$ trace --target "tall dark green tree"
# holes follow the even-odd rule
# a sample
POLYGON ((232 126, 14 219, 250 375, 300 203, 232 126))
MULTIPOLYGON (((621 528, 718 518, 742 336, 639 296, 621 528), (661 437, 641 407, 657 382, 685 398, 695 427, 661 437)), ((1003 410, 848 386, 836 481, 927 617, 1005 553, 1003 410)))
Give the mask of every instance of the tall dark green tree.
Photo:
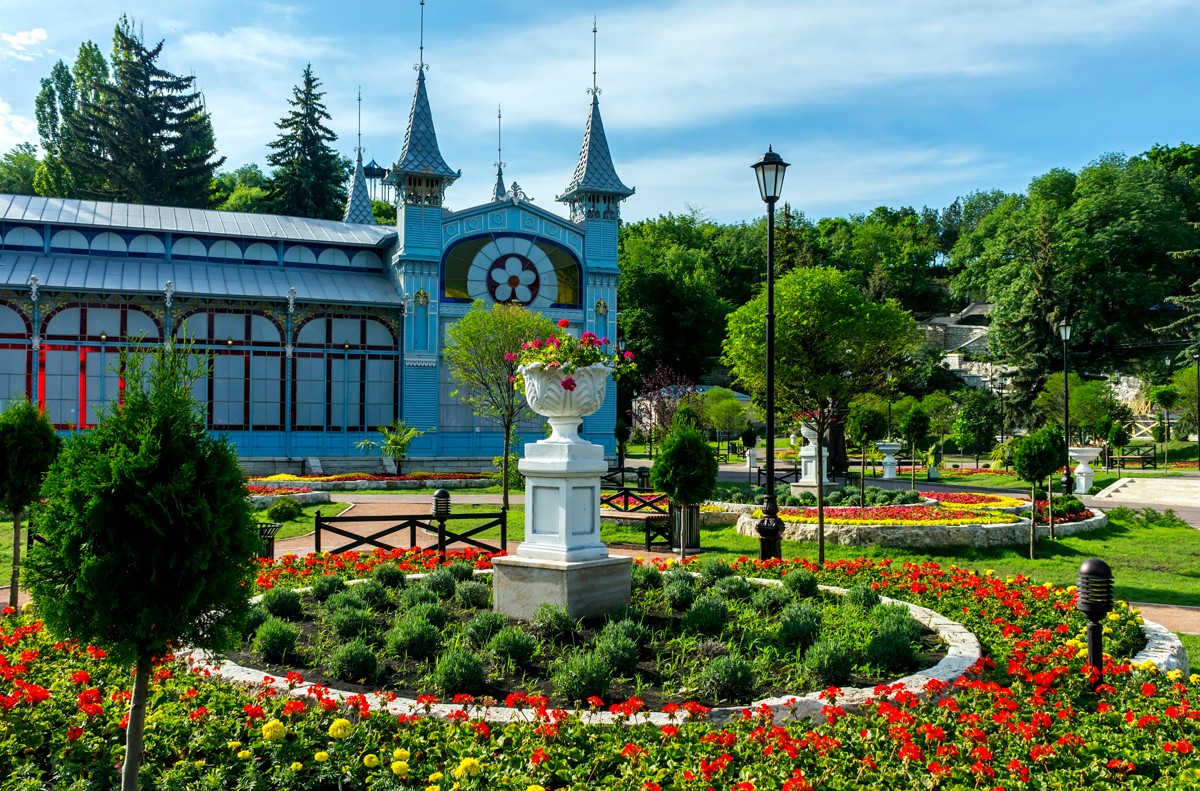
POLYGON ((74 146, 64 153, 65 163, 75 180, 75 187, 81 197, 115 201, 200 208, 210 206, 210 182, 225 158, 216 158, 213 128, 201 95, 194 88, 195 78, 177 76, 156 65, 164 44, 160 41, 149 49, 128 17, 122 17, 114 32, 111 80, 102 84, 94 83, 87 88, 95 91, 95 97, 83 100, 79 111, 69 118, 65 133, 74 146))
POLYGON ((41 145, 45 155, 35 174, 34 185, 37 194, 53 197, 78 197, 78 180, 65 163, 69 155, 73 159, 100 159, 97 149, 79 150, 86 143, 71 134, 72 124, 85 102, 94 102, 98 99, 97 86, 106 85, 109 79, 109 65, 97 44, 86 40, 80 47, 74 65, 70 68, 61 60, 55 63, 49 76, 41 80, 40 89, 35 101, 35 114, 41 145))
POLYGON ((345 160, 329 145, 338 138, 325 124, 331 117, 322 101, 324 92, 318 90, 322 82, 314 76, 310 63, 303 72, 301 84, 294 88, 290 111, 276 124, 280 132, 279 137, 268 145, 272 150, 267 159, 273 170, 268 196, 273 211, 280 214, 321 219, 341 219, 345 208, 347 167, 345 160))
POLYGON ((34 180, 39 164, 35 147, 29 143, 20 143, 0 158, 0 193, 28 195, 35 195, 34 180))

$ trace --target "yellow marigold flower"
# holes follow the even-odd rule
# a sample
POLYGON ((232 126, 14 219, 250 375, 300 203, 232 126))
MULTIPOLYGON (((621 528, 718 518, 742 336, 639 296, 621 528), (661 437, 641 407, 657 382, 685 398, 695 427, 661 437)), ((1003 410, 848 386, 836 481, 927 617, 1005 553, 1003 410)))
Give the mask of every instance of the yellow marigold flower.
POLYGON ((249 750, 242 750, 237 753, 237 757, 244 760, 250 758, 252 754, 249 750))
POLYGON ((401 779, 407 778, 409 774, 409 766, 407 762, 402 760, 397 760, 392 762, 390 768, 394 775, 401 779))
POLYGON ((334 720, 329 729, 328 734, 331 738, 338 739, 343 739, 349 737, 353 731, 353 726, 347 719, 339 718, 334 720))
POLYGON ((1069 585, 1065 588, 1067 592, 1072 593, 1076 591, 1078 586, 1074 585, 1069 585))
POLYGON ((1107 616, 1107 620, 1116 622, 1121 620, 1121 616, 1115 612, 1110 612, 1107 616))
POLYGON ((425 787, 424 791, 441 791, 440 786, 435 785, 431 785, 425 787))
POLYGON ((1076 656, 1078 658, 1082 658, 1087 657, 1088 653, 1086 649, 1082 649, 1077 651, 1076 656))
POLYGON ((410 752, 402 748, 398 748, 393 751, 393 759, 400 761, 407 761, 410 756, 410 752))
POLYGON ((203 768, 206 764, 205 760, 201 759, 195 761, 194 764, 195 768, 203 768))
POLYGON ((376 768, 380 762, 378 756, 372 753, 368 753, 363 756, 363 764, 369 768, 376 768))
POLYGON ((987 576, 991 576, 995 573, 993 569, 985 569, 984 571, 984 575, 987 576))
POLYGON ((1189 683, 1195 684, 1200 683, 1200 674, 1194 673, 1189 676, 1189 683))
POLYGON ((292 763, 290 767, 293 772, 300 772, 303 768, 303 764, 297 761, 292 763))
POLYGON ((1183 671, 1177 668, 1170 671, 1166 674, 1167 679, 1173 682, 1178 682, 1182 680, 1183 676, 1183 671))
POLYGON ((1104 627, 1103 630, 1103 634, 1107 636, 1107 635, 1111 635, 1114 631, 1109 627, 1104 627))
POLYGON ((324 762, 329 760, 329 754, 324 751, 319 751, 314 754, 314 759, 317 763, 324 762))
POLYGON ((1144 619, 1140 616, 1136 616, 1135 619, 1136 624, 1141 625, 1145 624, 1144 623, 1144 619))
POLYGON ((544 787, 540 785, 529 785, 525 791, 545 791, 544 787))
POLYGON ((1138 665, 1138 669, 1150 673, 1158 673, 1158 667, 1154 661, 1148 659, 1138 665))
POLYGON ((478 760, 472 757, 466 757, 461 760, 457 768, 452 771, 455 778, 460 779, 467 776, 473 776, 477 774, 482 770, 482 766, 478 760))
POLYGON ((443 773, 439 772, 434 772, 427 778, 429 782, 434 783, 440 782, 444 777, 443 773))
POLYGON ((241 741, 227 741, 227 747, 233 750, 236 750, 241 747, 241 741))
POLYGON ((278 719, 273 719, 262 725, 262 735, 265 740, 270 741, 281 740, 285 738, 287 731, 286 727, 278 719))

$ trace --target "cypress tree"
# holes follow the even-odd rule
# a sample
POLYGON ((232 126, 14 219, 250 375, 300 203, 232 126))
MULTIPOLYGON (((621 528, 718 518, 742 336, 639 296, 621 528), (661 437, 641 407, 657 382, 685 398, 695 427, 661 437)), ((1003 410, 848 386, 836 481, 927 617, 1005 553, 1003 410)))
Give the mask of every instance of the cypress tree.
POLYGON ((341 220, 346 199, 345 183, 350 164, 330 146, 338 137, 323 123, 331 118, 322 100, 324 92, 318 90, 322 82, 313 75, 310 63, 303 72, 301 84, 294 88, 289 111, 277 124, 281 134, 268 146, 274 151, 266 157, 273 170, 269 199, 275 213, 312 218, 341 220))
MULTIPOLYGON (((126 202, 204 208, 210 204, 209 186, 217 169, 225 160, 215 156, 215 142, 210 118, 199 92, 194 90, 195 77, 176 76, 155 64, 163 49, 163 41, 149 49, 124 15, 115 28, 111 80, 87 86, 93 93, 70 120, 68 131, 77 146, 64 152, 67 166, 75 177, 75 185, 82 197, 126 202)), ((80 89, 81 98, 89 93, 80 89)))

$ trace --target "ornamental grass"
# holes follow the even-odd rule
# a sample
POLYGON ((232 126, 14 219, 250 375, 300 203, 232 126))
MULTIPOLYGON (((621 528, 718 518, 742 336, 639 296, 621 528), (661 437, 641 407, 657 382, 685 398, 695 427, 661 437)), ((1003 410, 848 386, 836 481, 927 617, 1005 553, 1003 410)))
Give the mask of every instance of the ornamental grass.
MULTIPOLYGON (((1121 604, 1106 622, 1104 682, 1094 688, 1083 661, 1082 628, 1074 591, 932 563, 913 565, 863 559, 826 563, 740 560, 731 565, 737 574, 774 577, 808 569, 825 585, 869 585, 885 595, 920 603, 961 621, 979 637, 987 655, 953 683, 928 682, 919 693, 882 685, 860 713, 845 711, 837 687, 825 691, 823 724, 773 717, 770 709, 749 707, 729 722, 708 721, 709 710, 693 702, 663 706, 669 722, 649 723, 641 700, 589 700, 590 708, 611 710, 623 725, 589 724, 584 716, 549 708, 545 698, 515 692, 502 702, 457 694, 449 720, 427 716, 435 699, 426 696, 397 715, 373 710, 362 694, 339 701, 323 686, 299 688, 304 679, 292 672, 247 687, 222 681, 184 656, 161 657, 154 667, 141 778, 145 788, 371 789, 583 789, 799 791, 816 788, 939 789, 1196 788, 1199 784, 1200 710, 1191 705, 1200 691, 1200 677, 1128 662, 1141 641, 1136 612, 1121 604), (513 723, 496 722, 491 715, 503 705, 515 710, 513 723)), ((62 640, 44 630, 35 613, 6 612, 0 620, 0 763, 10 788, 117 786, 130 681, 129 667, 110 661, 101 648, 62 640)))
MULTIPOLYGON (((947 508, 940 506, 917 505, 909 506, 824 507, 824 520, 826 524, 839 525, 895 525, 899 526, 1000 524, 1016 522, 1022 517, 994 510, 976 510, 947 508)), ((784 522, 799 523, 817 523, 818 508, 812 507, 796 509, 780 509, 779 516, 784 522)), ((761 519, 761 510, 755 510, 754 516, 761 519)))

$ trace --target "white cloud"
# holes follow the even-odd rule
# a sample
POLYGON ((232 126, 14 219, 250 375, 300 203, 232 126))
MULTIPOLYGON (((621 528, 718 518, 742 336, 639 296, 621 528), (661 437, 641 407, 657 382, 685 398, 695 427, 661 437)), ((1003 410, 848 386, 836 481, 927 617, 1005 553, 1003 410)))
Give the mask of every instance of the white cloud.
POLYGON ((38 45, 47 40, 47 33, 45 29, 40 27, 14 33, 0 33, 0 59, 9 58, 24 61, 31 61, 40 55, 38 45))
POLYGON ((18 143, 25 142, 36 142, 36 124, 33 119, 13 113, 10 105, 0 98, 0 153, 6 152, 18 143))

